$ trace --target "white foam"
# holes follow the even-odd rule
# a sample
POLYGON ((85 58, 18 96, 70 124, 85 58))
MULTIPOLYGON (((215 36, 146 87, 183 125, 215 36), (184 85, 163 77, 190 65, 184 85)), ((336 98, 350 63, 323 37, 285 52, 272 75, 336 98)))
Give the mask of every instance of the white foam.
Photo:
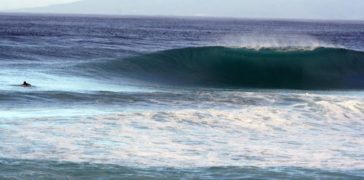
POLYGON ((289 96, 280 95, 276 93, 245 93, 237 92, 234 96, 253 96, 269 99, 272 104, 262 105, 245 105, 235 108, 208 108, 200 109, 188 108, 176 110, 167 108, 163 109, 149 110, 141 109, 133 111, 97 115, 90 109, 77 109, 85 115, 59 116, 48 116, 34 115, 28 118, 12 119, 0 119, 0 157, 11 158, 57 160, 63 161, 104 163, 134 166, 206 167, 215 166, 256 166, 261 167, 294 166, 308 168, 347 169, 364 169, 364 137, 362 131, 364 127, 364 105, 362 97, 349 97, 332 95, 300 94, 289 96), (295 98, 299 101, 287 105, 281 104, 285 98, 295 98))

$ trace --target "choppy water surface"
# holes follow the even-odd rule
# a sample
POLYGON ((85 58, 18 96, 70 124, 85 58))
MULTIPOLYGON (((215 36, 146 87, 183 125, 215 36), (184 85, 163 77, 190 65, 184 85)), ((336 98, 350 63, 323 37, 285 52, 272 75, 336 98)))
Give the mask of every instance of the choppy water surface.
POLYGON ((364 177, 364 95, 364 54, 364 24, 360 22, 302 22, 217 19, 180 19, 125 17, 83 17, 0 15, 0 178, 38 179, 57 178, 107 178, 201 179, 282 178, 360 179, 364 177), (17 85, 26 80, 35 86, 25 89, 17 85))

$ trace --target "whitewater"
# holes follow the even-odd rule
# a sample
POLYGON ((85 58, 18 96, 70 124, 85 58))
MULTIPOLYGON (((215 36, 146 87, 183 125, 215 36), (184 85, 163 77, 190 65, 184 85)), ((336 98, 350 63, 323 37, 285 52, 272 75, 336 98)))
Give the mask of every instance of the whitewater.
POLYGON ((0 22, 0 179, 118 179, 122 178, 141 179, 300 179, 360 179, 364 178, 364 48, 364 22, 357 22, 217 19, 209 18, 111 17, 42 15, 9 15, 1 14, 0 22), (25 80, 33 85, 30 89, 19 86, 25 80))

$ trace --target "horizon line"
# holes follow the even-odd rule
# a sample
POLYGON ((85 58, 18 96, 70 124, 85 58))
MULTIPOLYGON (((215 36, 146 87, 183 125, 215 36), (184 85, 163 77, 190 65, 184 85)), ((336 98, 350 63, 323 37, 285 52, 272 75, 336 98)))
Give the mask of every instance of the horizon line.
POLYGON ((155 14, 151 15, 123 14, 114 14, 92 13, 63 13, 41 12, 27 12, 5 11, 0 11, 0 15, 29 15, 38 16, 58 16, 81 17, 107 17, 111 18, 126 17, 134 17, 147 18, 145 17, 154 18, 160 18, 183 19, 219 19, 242 20, 252 20, 281 21, 285 21, 308 22, 360 22, 364 23, 364 19, 328 19, 320 18, 316 19, 310 18, 285 18, 281 17, 277 18, 277 17, 273 18, 265 17, 246 17, 226 16, 222 16, 200 15, 185 15, 187 16, 181 15, 161 15, 155 14))

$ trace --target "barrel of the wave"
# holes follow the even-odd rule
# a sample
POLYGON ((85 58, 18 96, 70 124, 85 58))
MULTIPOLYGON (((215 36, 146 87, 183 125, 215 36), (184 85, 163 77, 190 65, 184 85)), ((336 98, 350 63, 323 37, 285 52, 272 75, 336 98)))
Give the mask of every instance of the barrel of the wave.
POLYGON ((318 48, 310 50, 289 48, 281 49, 277 48, 255 49, 220 47, 195 47, 189 48, 167 50, 105 63, 97 66, 104 68, 104 70, 118 75, 124 77, 136 78, 142 80, 161 84, 185 86, 199 86, 253 88, 292 89, 364 89, 364 52, 335 48, 318 48))

